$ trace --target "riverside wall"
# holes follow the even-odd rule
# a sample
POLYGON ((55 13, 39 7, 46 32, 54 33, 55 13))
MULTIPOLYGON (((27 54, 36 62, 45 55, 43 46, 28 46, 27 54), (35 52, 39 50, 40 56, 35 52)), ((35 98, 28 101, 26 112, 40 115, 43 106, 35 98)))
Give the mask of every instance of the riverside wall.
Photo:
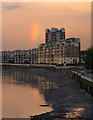
POLYGON ((89 94, 93 97, 93 78, 88 77, 80 73, 73 71, 72 72, 72 78, 78 82, 79 82, 81 88, 83 89, 89 94))

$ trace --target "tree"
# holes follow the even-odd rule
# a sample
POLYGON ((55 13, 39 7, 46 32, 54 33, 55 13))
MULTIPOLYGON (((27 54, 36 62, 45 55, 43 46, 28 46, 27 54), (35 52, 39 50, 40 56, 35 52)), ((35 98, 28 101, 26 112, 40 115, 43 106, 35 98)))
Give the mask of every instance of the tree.
POLYGON ((86 53, 85 66, 87 69, 93 69, 93 47, 88 49, 87 49, 86 53))

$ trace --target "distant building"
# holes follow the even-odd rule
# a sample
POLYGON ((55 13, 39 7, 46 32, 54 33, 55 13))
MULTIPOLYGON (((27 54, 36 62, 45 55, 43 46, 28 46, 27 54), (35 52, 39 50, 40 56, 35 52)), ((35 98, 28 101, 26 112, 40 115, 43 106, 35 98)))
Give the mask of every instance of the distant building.
POLYGON ((40 64, 44 64, 45 63, 46 55, 46 47, 45 43, 41 43, 43 44, 38 45, 38 63, 40 64))
POLYGON ((78 38, 70 38, 62 40, 56 42, 53 44, 48 45, 46 44, 40 44, 38 50, 39 50, 38 55, 38 63, 47 64, 63 65, 70 65, 79 63, 80 59, 80 39, 78 38))
POLYGON ((65 29, 63 28, 60 29, 56 28, 52 28, 50 29, 46 29, 45 33, 45 37, 46 43, 42 44, 41 43, 38 47, 38 63, 47 64, 65 65, 67 65, 78 64, 80 61, 80 38, 71 38, 65 39, 65 29))
POLYGON ((38 62, 38 50, 39 49, 35 48, 31 50, 30 63, 31 64, 37 64, 38 62))
POLYGON ((65 40, 63 47, 63 64, 71 64, 69 65, 74 64, 78 64, 80 61, 80 38, 69 38, 65 40))
POLYGON ((39 49, 35 48, 31 50, 21 50, 7 51, 2 51, 2 63, 9 63, 22 64, 34 64, 38 62, 38 50, 39 49))
POLYGON ((65 29, 63 28, 60 29, 56 28, 52 28, 50 29, 46 29, 45 32, 45 40, 46 44, 52 43, 60 40, 65 39, 65 29))
POLYGON ((71 65, 78 64, 80 62, 80 58, 82 62, 84 62, 85 56, 85 54, 83 54, 83 51, 80 55, 80 38, 65 38, 65 29, 63 28, 60 29, 56 28, 52 28, 50 29, 46 29, 45 34, 45 43, 42 43, 38 45, 38 48, 35 48, 27 50, 22 50, 6 51, 2 51, 2 62, 4 63, 8 63, 25 64, 42 64, 65 65, 71 65))
POLYGON ((15 60, 14 55, 14 51, 2 51, 2 62, 5 63, 14 63, 14 58, 15 60))
POLYGON ((24 55, 22 50, 15 50, 14 53, 15 58, 14 56, 15 59, 14 62, 16 64, 23 64, 24 62, 24 55))

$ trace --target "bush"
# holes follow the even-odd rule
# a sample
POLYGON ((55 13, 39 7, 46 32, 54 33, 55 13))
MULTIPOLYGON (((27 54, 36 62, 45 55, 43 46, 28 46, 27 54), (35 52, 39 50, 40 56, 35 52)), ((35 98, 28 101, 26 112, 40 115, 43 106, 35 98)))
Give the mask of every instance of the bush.
POLYGON ((93 69, 93 47, 91 48, 89 48, 86 53, 85 66, 87 69, 93 69))

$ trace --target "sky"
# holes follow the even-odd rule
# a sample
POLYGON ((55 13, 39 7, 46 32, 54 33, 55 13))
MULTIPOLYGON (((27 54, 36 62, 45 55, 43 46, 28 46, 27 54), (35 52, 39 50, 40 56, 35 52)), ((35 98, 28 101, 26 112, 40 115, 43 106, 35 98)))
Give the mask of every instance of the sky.
POLYGON ((65 28, 66 36, 66 38, 72 37, 76 37, 80 38, 81 42, 81 49, 83 50, 89 48, 91 44, 91 3, 89 2, 45 2, 3 2, 2 7, 2 49, 5 50, 25 49, 31 49, 39 46, 37 45, 45 42, 45 29, 48 28, 55 27, 60 29, 61 27, 65 28))

